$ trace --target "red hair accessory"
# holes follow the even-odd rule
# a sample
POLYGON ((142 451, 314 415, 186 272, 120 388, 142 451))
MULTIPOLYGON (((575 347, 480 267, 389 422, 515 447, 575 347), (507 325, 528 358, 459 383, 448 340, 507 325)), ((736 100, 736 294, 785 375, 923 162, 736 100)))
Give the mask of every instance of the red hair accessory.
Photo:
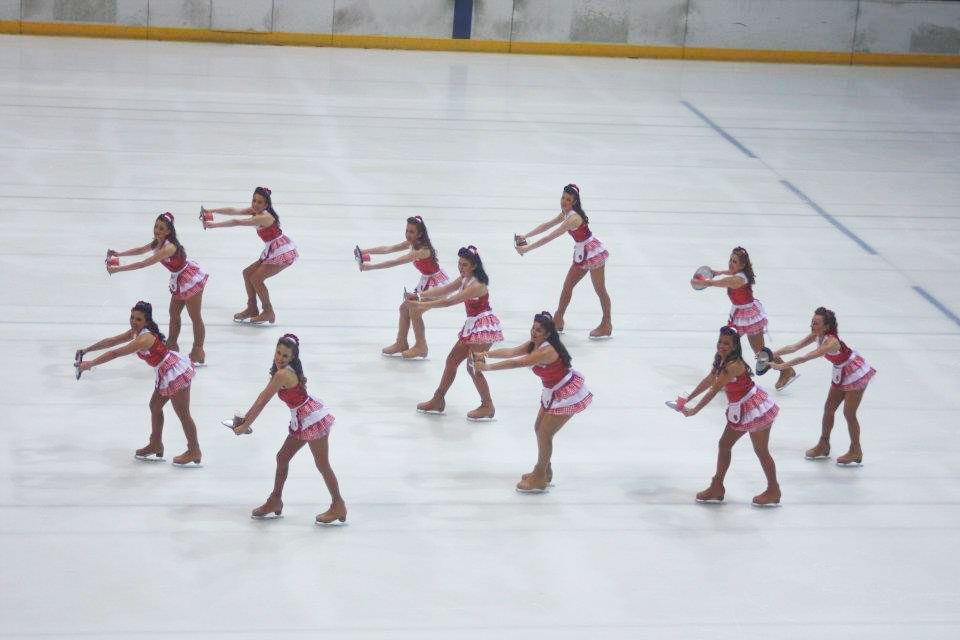
POLYGON ((272 192, 269 188, 260 186, 258 186, 255 190, 255 192, 259 191, 266 195, 267 196, 271 196, 272 192))
POLYGON ((295 344, 299 345, 299 338, 295 335, 291 333, 287 333, 289 334, 284 334, 281 339, 288 339, 295 343, 295 344))
POLYGON ((476 247, 473 245, 468 245, 467 250, 471 253, 475 255, 478 255, 478 251, 476 247))
POLYGON ((172 224, 174 221, 174 216, 173 214, 169 212, 165 212, 160 216, 162 217, 172 224))
POLYGON ((579 194, 579 188, 576 184, 572 183, 569 184, 565 186, 575 192, 577 194, 579 194))
POLYGON ((423 220, 421 216, 419 215, 417 215, 413 218, 422 224, 423 222, 423 220))

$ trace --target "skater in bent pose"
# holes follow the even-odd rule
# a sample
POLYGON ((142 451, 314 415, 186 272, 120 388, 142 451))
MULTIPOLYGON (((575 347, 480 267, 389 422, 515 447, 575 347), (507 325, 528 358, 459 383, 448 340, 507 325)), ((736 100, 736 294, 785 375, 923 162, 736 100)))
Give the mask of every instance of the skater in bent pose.
POLYGON ((193 326, 193 345, 189 355, 191 361, 197 366, 206 362, 203 348, 205 337, 205 327, 201 314, 203 291, 209 276, 193 261, 187 259, 186 251, 177 238, 173 213, 167 212, 157 217, 153 230, 154 241, 146 245, 122 251, 107 250, 108 257, 121 257, 139 255, 152 251, 153 255, 143 260, 126 264, 106 265, 109 273, 141 269, 158 262, 170 272, 169 288, 171 295, 169 313, 170 319, 166 346, 173 351, 179 351, 178 340, 181 328, 181 313, 185 306, 193 326))
POLYGON ((308 445, 332 499, 331 506, 327 511, 316 516, 315 520, 318 525, 332 524, 336 521, 345 522, 347 514, 345 502, 340 494, 338 482, 329 461, 329 433, 335 418, 320 400, 307 393, 305 377, 299 355, 300 340, 294 334, 286 334, 278 340, 270 373, 271 379, 245 415, 235 418, 233 427, 237 436, 246 433, 273 396, 277 394, 290 410, 291 418, 288 428, 288 434, 276 457, 277 463, 274 487, 266 502, 252 511, 251 517, 258 519, 280 516, 283 508, 282 491, 287 478, 290 460, 304 445, 308 445))
POLYGON ((130 329, 116 336, 107 338, 78 351, 78 362, 74 365, 82 372, 119 357, 134 353, 156 370, 155 388, 149 404, 152 427, 148 445, 135 451, 135 458, 147 461, 163 460, 164 447, 162 441, 162 432, 164 423, 163 406, 170 400, 180 421, 187 441, 187 451, 173 458, 174 466, 200 465, 202 454, 198 442, 196 426, 190 414, 190 386, 195 370, 191 362, 179 353, 170 350, 165 346, 164 337, 152 317, 152 306, 146 302, 140 301, 132 308, 129 321, 130 329), (79 361, 81 356, 91 352, 115 347, 125 342, 124 346, 109 351, 90 361, 79 361))
POLYGON ((787 355, 815 342, 818 346, 814 351, 780 364, 771 364, 772 368, 783 369, 823 356, 833 364, 832 381, 824 407, 821 436, 816 446, 806 451, 806 458, 812 460, 828 458, 830 453, 830 436, 833 428, 835 412, 842 403, 850 437, 850 446, 848 451, 836 459, 839 466, 858 466, 862 464, 863 455, 860 439, 860 427, 857 415, 857 410, 862 400, 866 387, 876 372, 860 355, 848 347, 838 336, 838 324, 834 311, 819 306, 815 311, 811 323, 811 333, 799 342, 782 348, 773 353, 778 356, 787 355))
MULTIPOLYGON (((452 306, 461 302, 465 305, 467 317, 455 343, 447 357, 441 380, 431 400, 417 404, 417 410, 422 413, 441 414, 445 408, 445 395, 455 379, 458 366, 471 354, 488 350, 492 344, 502 341, 503 337, 499 320, 493 313, 489 303, 488 278, 476 247, 472 245, 458 250, 458 268, 460 276, 452 282, 419 294, 419 301, 410 299, 407 303, 412 318, 420 317, 424 311, 431 308, 452 306)), ((473 421, 492 420, 495 414, 495 409, 486 379, 482 373, 467 369, 480 395, 481 403, 479 407, 467 413, 467 419, 473 421)))
POLYGON ((707 489, 698 493, 695 498, 699 503, 722 502, 725 495, 723 482, 731 461, 732 447, 745 433, 749 433, 755 451, 767 480, 767 490, 753 498, 752 506, 763 507, 779 506, 781 496, 780 486, 777 481, 775 463, 769 451, 769 440, 771 428, 779 409, 764 390, 752 381, 750 368, 743 360, 739 335, 736 330, 726 326, 721 328, 717 344, 717 350, 711 370, 696 387, 687 398, 678 398, 677 409, 688 417, 694 415, 707 405, 720 390, 724 390, 727 396, 726 426, 720 438, 716 473, 707 489), (692 409, 688 406, 690 401, 705 391, 705 395, 692 409))
POLYGON ((605 263, 609 255, 600 240, 593 235, 588 226, 589 220, 581 205, 579 188, 574 184, 569 184, 564 187, 560 202, 561 212, 554 218, 538 226, 525 235, 515 235, 515 249, 521 256, 559 237, 566 232, 575 240, 573 262, 564 281, 557 310, 553 317, 558 331, 562 333, 564 329, 564 315, 571 300, 573 288, 589 272, 602 309, 602 318, 600 324, 588 334, 590 339, 604 339, 612 337, 611 301, 605 286, 605 263), (528 243, 530 237, 541 234, 558 224, 558 228, 536 241, 528 243))
POLYGON ((275 323, 276 315, 266 286, 265 280, 278 274, 292 264, 299 256, 292 240, 283 233, 279 225, 279 218, 272 205, 271 190, 265 187, 256 187, 252 199, 251 206, 243 209, 230 208, 202 209, 203 225, 205 229, 235 226, 255 226, 258 235, 266 245, 258 260, 243 269, 243 276, 247 297, 247 304, 244 310, 234 315, 234 320, 238 322, 248 321, 252 324, 275 323), (212 214, 237 216, 241 218, 222 222, 211 222, 212 214), (262 305, 262 313, 257 307, 258 296, 262 305))
POLYGON ((530 332, 530 340, 514 348, 498 349, 476 354, 473 366, 476 371, 489 371, 532 366, 532 372, 541 379, 543 388, 534 427, 538 446, 538 459, 532 471, 522 476, 520 482, 516 485, 517 491, 527 493, 543 493, 552 481, 553 475, 551 463, 554 436, 574 415, 583 411, 591 402, 593 397, 582 376, 571 368, 571 357, 560 340, 550 312, 544 311, 535 316, 530 332), (496 363, 485 362, 487 358, 505 359, 496 363))
MULTIPOLYGON (((397 244, 358 250, 361 256, 360 271, 367 271, 388 268, 412 262, 421 275, 419 282, 414 289, 411 299, 415 299, 417 295, 447 283, 449 278, 439 265, 436 252, 430 240, 426 226, 421 216, 417 215, 406 219, 405 240, 397 244), (380 255, 398 252, 407 250, 407 254, 394 259, 378 263, 370 263, 366 261, 370 255, 380 255)), ((382 349, 382 354, 386 356, 400 355, 403 359, 425 358, 428 354, 424 323, 421 315, 411 316, 404 301, 399 307, 399 326, 396 340, 393 344, 382 349), (412 323, 415 341, 411 349, 408 343, 408 333, 412 323)))

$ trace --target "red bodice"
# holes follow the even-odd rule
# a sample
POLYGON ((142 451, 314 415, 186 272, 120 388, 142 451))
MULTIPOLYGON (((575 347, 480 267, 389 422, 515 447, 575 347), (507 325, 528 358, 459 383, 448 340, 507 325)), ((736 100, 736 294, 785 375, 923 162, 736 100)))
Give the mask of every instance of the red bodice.
POLYGON ((266 243, 271 241, 281 236, 282 231, 276 221, 273 224, 267 227, 257 227, 257 235, 266 243))
MULTIPOLYGON (((584 221, 575 229, 568 231, 568 232, 575 242, 583 242, 589 239, 592 235, 589 229, 587 222, 584 221)), ((571 212, 571 214, 576 212, 571 212)))
POLYGON ((305 388, 302 384, 298 384, 297 386, 286 389, 281 389, 278 393, 281 400, 291 409, 295 408, 304 403, 309 398, 305 388))
POLYGON ((544 388, 551 388, 557 385, 564 377, 569 372, 569 368, 565 366, 562 358, 558 357, 556 360, 545 365, 536 365, 532 367, 533 373, 539 377, 542 381, 544 388))
POLYGON ((733 379, 725 385, 724 390, 727 396, 728 402, 736 402, 742 399, 748 392, 752 388, 754 383, 748 374, 745 371, 744 374, 733 379))
POLYGON ((414 265, 421 274, 426 275, 431 275, 440 271, 440 267, 435 257, 431 256, 430 257, 414 261, 414 265))
MULTIPOLYGON (((148 363, 152 367, 157 367, 162 361, 169 351, 162 340, 158 336, 154 335, 154 342, 148 350, 137 350, 137 356, 148 363)), ((143 331, 147 331, 145 328, 143 331)))
POLYGON ((839 341, 839 352, 836 354, 825 354, 825 358, 833 364, 838 365, 844 364, 850 357, 853 351, 835 334, 828 334, 823 338, 819 339, 817 343, 821 344, 827 336, 832 335, 839 341))
POLYGON ((491 311, 491 308, 489 304, 489 294, 487 293, 477 298, 469 299, 465 300, 466 316, 476 316, 485 311, 491 311))
MULTIPOLYGON (((186 264, 186 259, 185 252, 177 251, 168 258, 161 260, 161 264, 171 272, 177 272, 182 270, 186 264)), ((163 247, 166 241, 158 247, 158 250, 163 247)))
POLYGON ((751 284, 747 284, 745 279, 745 284, 739 288, 727 288, 727 294, 732 304, 737 305, 741 305, 748 304, 754 301, 751 284))

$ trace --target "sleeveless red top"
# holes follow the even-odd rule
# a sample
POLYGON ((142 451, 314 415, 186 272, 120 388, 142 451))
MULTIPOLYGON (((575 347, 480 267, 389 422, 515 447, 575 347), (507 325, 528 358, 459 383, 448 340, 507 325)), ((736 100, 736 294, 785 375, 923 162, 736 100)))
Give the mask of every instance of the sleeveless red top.
POLYGON ((485 293, 485 294, 477 298, 465 300, 466 315, 471 316, 476 316, 485 311, 491 311, 491 308, 489 304, 489 293, 485 293))
POLYGON ((282 232, 276 220, 273 224, 267 227, 257 227, 257 235, 266 243, 271 241, 281 236, 282 232))
POLYGON ((281 400, 291 409, 295 408, 304 403, 308 399, 308 395, 303 384, 298 384, 297 386, 286 389, 281 389, 278 393, 281 400))
POLYGON ((832 354, 825 354, 826 359, 835 365, 840 365, 845 363, 849 359, 852 354, 852 350, 834 333, 828 333, 822 338, 818 340, 818 344, 822 344, 824 340, 827 336, 832 336, 837 338, 839 342, 839 353, 831 355, 832 354))
POLYGON ((533 373, 539 377, 542 381, 544 388, 551 388, 557 385, 569 372, 569 368, 565 366, 562 358, 558 357, 556 360, 545 365, 536 365, 532 367, 533 373))
POLYGON ((154 335, 154 342, 148 350, 137 350, 137 356, 148 363, 152 367, 157 367, 162 361, 169 351, 162 340, 158 336, 154 335))
POLYGON ((749 304, 755 300, 752 293, 752 286, 749 284, 744 284, 742 287, 734 289, 735 288, 727 288, 727 294, 732 304, 737 305, 749 304))
MULTIPOLYGON (((580 226, 575 229, 568 231, 569 235, 577 242, 583 242, 590 238, 592 234, 589 229, 587 222, 583 221, 580 226)), ((571 215, 575 213, 571 211, 571 215)))
POLYGON ((431 275, 440 271, 440 267, 435 257, 431 256, 430 257, 414 261, 414 265, 421 274, 426 275, 431 275))
MULTIPOLYGON (((161 260, 161 264, 171 272, 177 272, 183 269, 186 264, 186 255, 178 251, 168 258, 161 260)), ((165 239, 158 249, 162 248, 167 241, 165 239)))
POLYGON ((733 379, 725 385, 724 390, 726 394, 728 402, 736 402, 742 399, 753 386, 753 382, 749 375, 745 373, 733 379))

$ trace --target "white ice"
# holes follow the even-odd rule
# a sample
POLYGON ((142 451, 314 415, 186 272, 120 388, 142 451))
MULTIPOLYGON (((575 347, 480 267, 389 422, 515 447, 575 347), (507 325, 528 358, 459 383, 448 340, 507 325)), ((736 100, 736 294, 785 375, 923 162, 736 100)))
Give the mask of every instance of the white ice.
MULTIPOLYGON (((960 637, 958 432, 960 327, 912 289, 918 285, 955 313, 960 312, 960 73, 947 70, 793 66, 6 37, 0 38, 0 163, 3 286, 0 457, 0 637, 317 638, 326 632, 349 638, 955 638, 960 637), (418 415, 413 405, 430 397, 464 314, 461 307, 428 312, 429 362, 396 362, 378 354, 394 338, 401 289, 417 281, 412 267, 358 274, 351 247, 398 242, 407 216, 422 213, 449 272, 459 246, 477 244, 491 275, 491 299, 513 345, 525 340, 534 312, 553 309, 572 253, 568 237, 520 258, 511 238, 556 214, 562 185, 578 182, 594 231, 611 251, 606 278, 613 300, 615 339, 599 344, 585 339, 601 315, 588 280, 576 289, 564 340, 597 397, 556 437, 556 485, 546 496, 519 495, 513 485, 534 464, 538 381, 526 370, 490 373, 498 421, 479 425, 463 420, 478 396, 461 370, 442 418, 418 415), (770 439, 783 491, 783 508, 763 511, 748 506, 765 482, 747 439, 737 444, 722 506, 703 507, 692 500, 712 476, 723 419, 721 400, 687 420, 662 405, 707 372, 729 304, 720 290, 693 292, 686 281, 699 264, 720 266, 738 243, 751 250, 775 347, 801 338, 818 304, 837 310, 842 337, 879 370, 860 407, 866 465, 856 470, 802 459, 816 441, 830 372, 824 359, 801 366, 802 378, 776 398, 782 409, 770 439), (153 372, 134 356, 111 362, 74 381, 73 350, 124 329, 132 302, 152 300, 166 330, 167 272, 160 267, 108 276, 101 263, 106 248, 125 249, 149 241, 154 217, 172 210, 187 251, 211 274, 204 301, 209 367, 200 371, 191 391, 205 467, 191 471, 136 462, 131 452, 146 443, 153 372), (335 410, 331 455, 349 510, 348 526, 319 530, 312 519, 329 505, 325 487, 305 449, 292 463, 282 520, 256 523, 247 514, 268 496, 289 413, 276 399, 248 437, 234 437, 218 421, 250 405, 265 384, 275 341, 286 330, 301 336, 309 389, 335 410), (257 184, 271 186, 284 228, 300 247, 301 260, 269 283, 279 322, 266 329, 235 325, 229 318, 245 304, 240 273, 263 246, 250 229, 201 230, 198 205, 244 205, 257 184), (779 182, 786 179, 878 252, 870 255, 779 182), (692 104, 757 156, 750 159, 680 102, 692 104)), ((169 458, 185 445, 178 421, 168 406, 164 438, 169 458)), ((838 412, 833 454, 846 450, 846 426, 838 412)), ((191 328, 185 315, 180 347, 189 350, 191 328)))

